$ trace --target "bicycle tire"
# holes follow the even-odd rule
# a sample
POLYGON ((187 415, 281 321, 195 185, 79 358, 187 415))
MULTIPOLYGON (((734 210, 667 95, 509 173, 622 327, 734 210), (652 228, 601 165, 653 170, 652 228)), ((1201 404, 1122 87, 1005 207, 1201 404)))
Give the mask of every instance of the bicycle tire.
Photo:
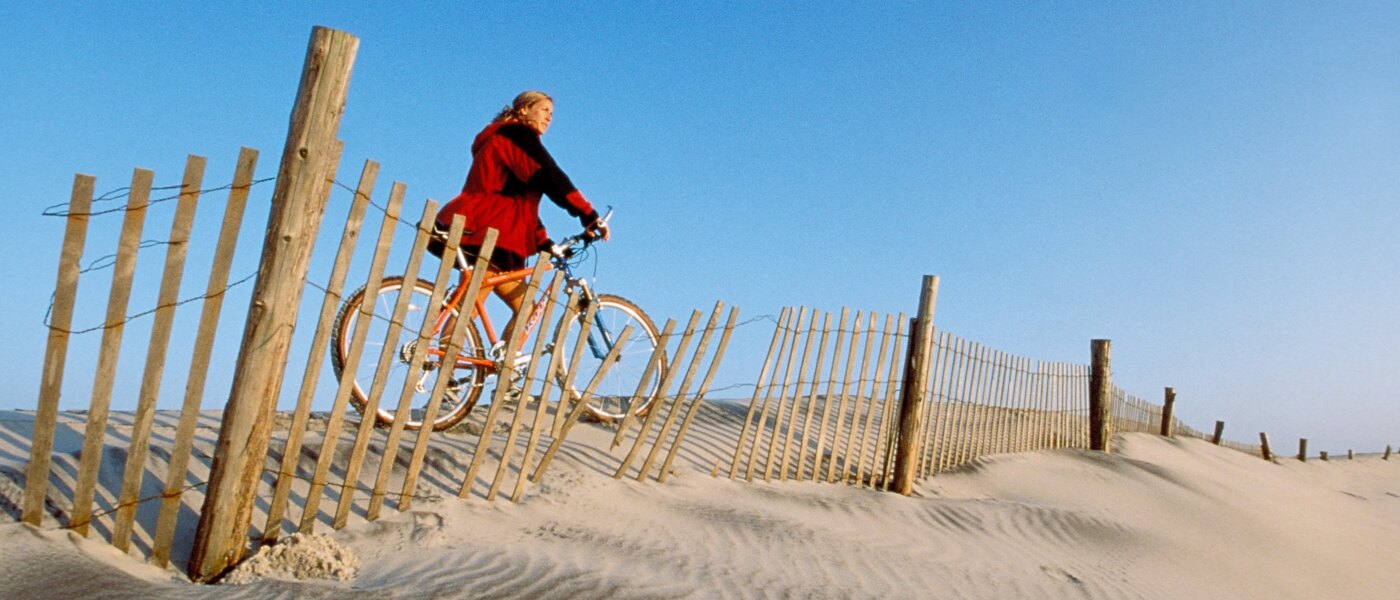
MULTIPOLYGON (((609 423, 619 421, 624 417, 641 382, 641 378, 653 353, 660 342, 660 333, 651 318, 633 302, 616 295, 600 294, 596 299, 598 306, 596 319, 601 320, 612 334, 617 334, 628 324, 633 325, 635 332, 616 363, 610 366, 605 377, 589 401, 587 409, 589 418, 599 422, 609 423)), ((578 369, 573 380, 569 395, 571 404, 578 401, 579 397, 601 365, 601 359, 607 348, 584 348, 578 369)), ((644 416, 653 406, 660 380, 667 367, 667 360, 663 352, 657 366, 649 376, 647 385, 642 387, 641 404, 635 411, 636 416, 644 416)), ((583 312, 563 325, 569 328, 564 347, 555 351, 574 352, 583 312)), ((558 377, 561 387, 566 377, 570 355, 562 355, 560 372, 558 377)), ((589 336, 598 339, 596 324, 589 336)))
MULTIPOLYGON (((441 370, 431 362, 412 369, 408 363, 417 336, 416 329, 422 324, 422 313, 431 297, 433 286, 429 281, 417 280, 411 291, 418 300, 412 299, 396 341, 390 343, 397 355, 391 365, 375 418, 379 427, 393 424, 395 405, 407 376, 419 378, 411 398, 410 418, 405 422, 405 429, 416 430, 423 426, 422 420, 437 376, 441 376, 441 370)), ((404 285, 402 276, 386 276, 377 292, 363 351, 351 387, 350 402, 363 416, 368 401, 367 391, 374 378, 394 305, 404 285)), ((459 367, 452 370, 453 381, 448 387, 433 423, 433 430, 439 431, 452 427, 465 418, 479 400, 487 375, 484 369, 459 367)), ((359 320, 360 308, 366 297, 366 288, 362 286, 348 297, 339 310, 333 325, 330 348, 333 371, 338 380, 345 376, 344 366, 349 355, 354 329, 359 320)), ((476 323, 468 323, 461 355, 484 357, 485 352, 476 323)), ((437 347, 438 341, 435 337, 432 344, 437 347)))

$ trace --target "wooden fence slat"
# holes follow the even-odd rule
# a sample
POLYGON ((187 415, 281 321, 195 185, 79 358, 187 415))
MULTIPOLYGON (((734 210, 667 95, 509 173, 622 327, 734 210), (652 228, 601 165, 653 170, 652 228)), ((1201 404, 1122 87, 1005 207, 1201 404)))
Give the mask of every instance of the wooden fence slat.
POLYGON ((968 386, 963 406, 963 414, 960 420, 959 442, 955 465, 963 465, 973 458, 974 447, 977 441, 975 437, 977 419, 981 409, 982 388, 987 370, 987 347, 977 342, 971 342, 972 350, 975 354, 969 356, 970 375, 968 379, 968 386))
MULTIPOLYGON (((654 373, 660 379, 665 373, 657 373, 658 369, 665 369, 665 352, 653 352, 649 361, 627 406, 622 419, 618 426, 610 447, 615 449, 620 446, 624 438, 637 417, 636 410, 646 392, 647 385, 654 373)), ((664 348, 670 345, 669 328, 667 332, 662 335, 658 343, 658 348, 664 348)), ((664 393, 658 382, 658 387, 656 392, 658 396, 664 393)), ((667 325, 674 325, 673 321, 667 325)))
MULTIPOLYGON (((665 373, 657 373, 658 369, 666 370, 664 365, 665 351, 661 352, 653 352, 649 361, 628 404, 622 420, 618 426, 611 444, 611 448, 618 448, 637 417, 636 413, 653 374, 661 378, 665 373)), ((669 328, 667 333, 662 334, 657 347, 663 349, 670 345, 669 328)), ((665 390, 661 388, 659 381, 656 393, 658 398, 663 395, 665 390)), ((680 349, 676 353, 680 355, 680 349)))
MULTIPOLYGON (((852 400, 851 419, 850 429, 847 433, 840 476, 841 480, 849 484, 852 478, 857 474, 852 464, 852 452, 858 448, 856 444, 863 404, 864 391, 866 383, 870 377, 871 356, 876 336, 876 329, 878 325, 878 315, 872 311, 867 316, 868 323, 865 343, 861 360, 860 373, 855 382, 855 395, 852 400)), ((859 452, 854 461, 859 462, 859 452)))
MULTIPOLYGON (((812 438, 810 429, 814 414, 817 401, 817 392, 822 382, 821 372, 829 338, 831 322, 831 314, 827 313, 824 317, 816 364, 813 371, 807 402, 807 408, 801 429, 801 443, 797 459, 795 479, 800 480, 804 479, 806 459, 812 438)), ((833 366, 836 358, 833 356, 833 366)), ((829 404, 825 400, 822 404, 829 404)))
MULTIPOLYGON (((366 324, 373 318, 374 302, 361 302, 347 356, 342 367, 342 374, 330 412, 313 476, 305 500, 299 526, 300 533, 313 533, 324 488, 327 484, 331 465, 334 460, 347 406, 355 381, 355 374, 362 356, 369 328, 366 324)), ((399 217, 405 190, 404 184, 396 182, 392 185, 364 289, 367 299, 381 288, 389 251, 399 217)))
POLYGON ((950 357, 948 369, 948 382, 945 395, 945 406, 940 417, 940 440, 937 460, 935 462, 935 472, 944 472, 948 467, 952 458, 952 450, 956 442, 957 419, 962 398, 962 391, 965 378, 964 374, 967 358, 965 351, 965 342, 962 338, 950 335, 950 357))
POLYGON ((899 368, 906 352, 900 352, 901 340, 908 337, 907 328, 908 319, 904 313, 900 313, 895 321, 895 334, 891 342, 891 355, 885 390, 880 406, 881 410, 872 456, 871 485, 888 491, 891 482, 889 476, 891 464, 893 445, 889 436, 891 432, 892 416, 898 409, 899 398, 896 394, 896 384, 903 370, 899 368), (875 474, 878 470, 878 480, 875 474))
POLYGON ((153 172, 143 169, 136 169, 133 177, 116 258, 91 403, 85 428, 84 441, 68 527, 84 537, 88 534, 101 459, 110 403, 137 257, 143 227, 149 201, 153 172))
POLYGON ((947 470, 959 464, 960 453, 965 442, 965 423, 967 418, 969 399, 975 364, 973 353, 975 344, 969 340, 960 340, 960 363, 958 369, 955 397, 956 401, 951 412, 948 431, 949 443, 946 455, 946 461, 940 470, 947 470))
POLYGON ((1004 393, 1001 399, 1001 412, 998 419, 998 453, 1008 453, 1014 451, 1014 427, 1016 422, 1017 408, 1020 365, 1021 357, 1007 354, 1005 367, 1006 373, 1005 378, 1004 393))
POLYGON ((997 351, 991 347, 983 345, 981 348, 980 369, 968 433, 969 441, 964 462, 972 462, 985 453, 986 425, 991 408, 991 402, 995 392, 994 387, 998 370, 997 351))
MULTIPOLYGON (((857 311, 853 323, 853 330, 842 376, 840 398, 835 417, 836 419, 833 431, 831 457, 828 463, 826 475, 826 482, 833 483, 837 481, 837 464, 841 463, 842 475, 844 479, 845 459, 845 453, 849 451, 841 444, 844 440, 843 430, 849 399, 849 394, 856 353, 863 331, 864 322, 861 311, 857 311)), ((869 343, 867 339, 866 348, 866 354, 868 355, 869 343)))
POLYGON ((996 454, 1005 451, 1002 443, 1004 415, 1009 412, 1007 408, 1007 399, 1012 357, 1004 351, 998 350, 996 354, 996 380, 994 388, 994 393, 989 402, 989 411, 986 429, 989 444, 986 454, 996 454))
MULTIPOLYGON (((458 314, 453 323, 444 352, 444 357, 460 356, 467 330, 475 320, 475 302, 487 272, 490 258, 494 252, 498 233, 495 228, 488 228, 481 244, 463 295, 465 307, 458 307, 458 314)), ((401 512, 408 510, 411 506, 419 475, 427 452, 429 440, 433 432, 433 427, 421 427, 418 431, 400 492, 397 510, 401 512)), ((422 417, 422 423, 434 423, 451 379, 445 372, 436 379, 422 417)))
POLYGON ((1059 396, 1060 390, 1059 364, 1053 361, 1043 363, 1045 379, 1044 415, 1046 422, 1043 449, 1059 448, 1060 416, 1059 396))
POLYGON ((948 418, 944 433, 945 442, 940 449, 940 458, 938 464, 938 472, 944 472, 955 464, 957 450, 961 441, 961 418, 963 417, 971 363, 970 346, 966 340, 958 337, 955 342, 953 373, 949 398, 948 418))
POLYGON ((476 477, 488 453, 494 433, 495 424, 500 410, 511 390, 515 369, 514 358, 519 350, 528 324, 528 318, 521 318, 530 314, 534 308, 536 296, 545 267, 550 263, 547 253, 541 252, 537 258, 525 292, 524 299, 507 333, 506 344, 504 348, 502 365, 497 374, 497 386, 493 394, 493 400, 487 411, 477 446, 462 483, 458 491, 458 498, 468 498, 475 482, 476 477))
MULTIPOLYGON (((764 398, 758 418, 755 424, 755 434, 745 477, 746 481, 752 481, 757 464, 757 458, 760 451, 763 435, 767 428, 768 412, 773 390, 777 385, 776 369, 764 398)), ((788 329, 784 334, 784 348, 780 357, 786 356, 785 376, 779 392, 781 401, 781 396, 785 391, 788 376, 791 372, 792 363, 795 355, 795 347, 806 312, 805 307, 799 307, 796 312, 797 316, 788 329)))
MULTIPOLYGON (((841 364, 840 358, 849 320, 849 307, 842 307, 837 329, 837 335, 831 357, 831 361, 826 381, 826 393, 823 399, 823 405, 819 427, 817 443, 814 451, 812 481, 819 481, 822 474, 822 465, 826 448, 827 434, 830 423, 831 412, 836 399, 835 391, 838 386, 837 374, 838 368, 841 364)), ((799 473, 799 480, 803 477, 799 473)))
POLYGON ((569 401, 575 375, 583 355, 587 337, 596 314, 597 302, 591 302, 585 310, 584 320, 580 322, 580 330, 568 363, 568 367, 562 387, 565 395, 556 409, 551 431, 551 437, 559 437, 566 419, 569 412, 567 405, 569 401))
POLYGON ((925 477, 933 476, 938 470, 942 449, 946 444, 946 420, 950 407, 950 396, 952 389, 953 370, 957 357, 954 351, 954 338, 949 332, 943 331, 938 340, 940 351, 938 376, 933 397, 934 405, 930 418, 930 430, 926 460, 923 472, 925 477))
MULTIPOLYGON (((622 350, 627 344, 634 327, 630 324, 625 326, 616 339, 616 343, 601 362, 599 367, 565 420, 559 435, 553 439, 531 477, 531 481, 538 484, 574 425, 587 410, 587 403, 613 363, 615 363, 622 350)), ((658 344, 653 354, 665 352, 665 344, 658 344)), ((588 318, 584 324, 592 321, 591 317, 594 306, 590 304, 588 318)), ((585 337, 589 331, 585 328, 581 328, 580 337, 585 337)))
POLYGON ((190 235, 206 164, 204 157, 189 154, 168 241, 167 251, 140 388, 116 512, 112 540, 112 545, 125 553, 129 548, 145 467, 156 403, 160 391, 170 337, 190 240, 190 235))
MULTIPOLYGON (((713 379, 721 364, 739 314, 738 307, 732 307, 722 334, 709 368, 698 390, 687 409, 664 460, 657 478, 658 483, 664 483, 671 472, 673 462, 684 440, 685 435, 691 422, 702 404, 713 379)), ((682 407, 678 402, 674 409, 678 410, 682 407)))
MULTIPOLYGON (((708 350, 710 340, 717 326, 724 306, 723 302, 716 302, 702 334, 691 362, 672 402, 660 430, 652 447, 639 470, 637 481, 641 482, 645 481, 670 431, 679 417, 687 394, 695 376, 708 350)), ((681 358, 677 356, 674 360, 679 363, 681 358)))
MULTIPOLYGON (((793 389, 793 398, 790 411, 785 429, 785 435, 778 475, 780 481, 785 481, 787 477, 787 471, 790 464, 790 450, 796 427, 796 419, 799 414, 803 388, 807 374, 807 367, 812 357, 812 348, 816 338, 818 316, 824 313, 814 310, 812 313, 796 384, 793 389)), ((775 442, 777 438, 778 427, 782 427, 782 405, 780 405, 778 420, 775 424, 775 442)), ((770 449, 770 461, 773 455, 770 449)))
MULTIPOLYGON (((443 257, 439 262, 433 281, 433 288, 421 319, 417 324, 417 336, 408 360, 409 369, 400 388, 392 422, 380 454, 378 467, 365 517, 369 521, 378 520, 387 491, 389 478, 396 460, 400 439, 412 412, 414 391, 420 383, 413 375, 417 368, 427 360, 428 349, 437 334, 434 330, 442 310, 450 279, 450 274, 455 264, 455 249, 460 247, 465 223, 461 215, 453 216, 444 244, 443 257)), ((433 421, 421 420, 421 427, 432 430, 433 421)), ((445 374, 450 379, 450 369, 439 370, 439 379, 445 374)), ((450 355, 444 355, 441 364, 448 364, 450 355)), ((400 288, 400 298, 404 297, 404 288, 400 288)), ((430 230, 436 225, 424 223, 430 230)), ((414 326, 414 322, 406 322, 404 326, 414 326)), ((416 276, 408 283, 416 283, 416 276)))
POLYGON ((1006 452, 1018 452, 1019 431, 1022 425, 1021 417, 1022 411, 1021 402, 1024 389, 1024 358, 1019 356, 1011 356, 1010 378, 1003 422, 1002 442, 1006 452))
MULTIPOLYGON (((388 378, 389 369, 398 358, 399 349, 397 344, 412 296, 411 292, 421 266, 438 207, 434 201, 427 201, 416 227, 416 233, 402 277, 402 284, 386 332, 375 375, 361 412, 361 417, 349 459, 345 465, 343 483, 332 523, 334 530, 345 527, 357 491, 359 478, 370 439, 377 424, 377 414, 388 378)), ((369 325, 357 322, 356 328, 369 325)))
POLYGON ((317 326, 307 358, 302 380, 283 452, 278 475, 262 535, 262 543, 273 544, 281 535, 282 523, 300 455, 312 403, 325 357, 337 307, 340 303, 345 280, 363 224, 363 220, 379 170, 379 163, 367 159, 363 167, 345 223, 341 243, 338 247, 317 322, 317 326))
POLYGON ((1056 449, 1064 447, 1062 434, 1064 430, 1063 383, 1062 364, 1056 361, 1048 362, 1047 385, 1047 415, 1050 421, 1048 429, 1047 448, 1056 449))
MULTIPOLYGON (((787 396, 790 386, 794 360, 798 356, 796 352, 797 344, 803 337, 800 325, 803 315, 799 314, 799 328, 794 330, 793 343, 777 400, 777 411, 773 422, 764 464, 764 481, 771 481, 776 451, 782 431, 782 425, 787 405, 787 396)), ((809 331, 806 337, 807 341, 801 354, 801 367, 797 370, 800 379, 805 368, 813 337, 809 331)), ((808 315, 810 319, 808 329, 814 331, 818 313, 814 308, 808 315)))
POLYGON ((970 462, 978 456, 980 447, 980 420, 984 415, 987 383, 992 370, 991 357, 992 349, 979 343, 977 346, 978 354, 975 365, 976 373, 969 401, 965 433, 965 442, 959 464, 970 462))
POLYGON ((1072 421, 1075 405, 1073 395, 1074 382, 1071 380, 1072 374, 1069 363, 1056 362, 1057 400, 1057 428, 1058 448, 1073 447, 1076 439, 1072 421))
MULTIPOLYGON (((867 448, 873 456, 874 448, 870 448, 872 434, 878 435, 873 430, 875 424, 874 420, 881 401, 880 390, 882 379, 888 375, 884 372, 886 355, 891 341, 891 331, 894 327, 894 315, 886 315, 884 327, 881 331, 881 338, 879 345, 878 357, 875 363, 875 374, 870 384, 869 401, 866 408, 864 424, 859 434, 860 444, 857 456, 856 469, 856 480, 858 485, 865 486, 869 485, 873 487, 873 483, 867 478, 866 464, 867 448)), ((892 343, 897 344, 899 340, 895 339, 892 343)))
POLYGON ((246 147, 241 149, 226 206, 207 285, 181 408, 168 467, 152 551, 152 562, 163 568, 168 566, 193 444, 193 439, 219 319, 234 253, 258 156, 258 151, 246 147))
POLYGON ((933 338, 936 356, 930 364, 932 370, 929 381, 930 392, 926 412, 924 439, 919 469, 920 477, 930 477, 938 442, 938 425, 943 409, 947 376, 945 370, 948 361, 947 332, 935 329, 933 338))
POLYGON ((1017 357, 1002 351, 1002 372, 997 400, 998 409, 993 425, 994 440, 993 453, 1005 453, 1010 451, 1010 445, 1008 439, 1008 434, 1011 424, 1010 419, 1014 413, 1013 404, 1015 396, 1017 357))
MULTIPOLYGON (((533 423, 522 460, 521 467, 511 497, 512 502, 519 502, 524 492, 525 486, 535 453, 538 439, 545 427, 545 417, 549 404, 549 397, 553 383, 557 377, 564 358, 568 327, 578 316, 578 306, 579 296, 574 289, 570 287, 564 309, 564 313, 556 326, 549 363, 536 407, 533 423)), ((563 413, 562 407, 567 405, 573 370, 559 387, 560 396, 555 414, 563 413)))
MULTIPOLYGON (((521 382, 520 396, 511 423, 505 444, 502 449, 496 473, 486 495, 487 501, 494 501, 507 472, 518 436, 519 430, 531 398, 531 389, 548 337, 542 327, 538 330, 530 361, 521 382)), ((548 287, 545 306, 538 322, 544 324, 549 322, 563 283, 562 272, 556 271, 548 287)), ((547 368, 544 373, 546 381, 553 375, 547 368)))
MULTIPOLYGON (((1082 409, 1084 427, 1079 427, 1077 430, 1081 433, 1082 447, 1089 447, 1091 443, 1090 438, 1089 424, 1091 420, 1090 412, 1092 409, 1089 399, 1089 391, 1088 382, 1091 377, 1090 366, 1086 364, 1077 366, 1080 383, 1074 386, 1078 392, 1082 409)), ((1111 430, 1105 439, 1110 439, 1112 434, 1111 430)))
POLYGON ((759 398, 764 389, 770 366, 773 366, 776 375, 776 365, 772 364, 775 355, 785 342, 788 321, 792 313, 790 308, 784 307, 780 313, 779 319, 757 379, 753 395, 739 434, 738 441, 729 473, 729 479, 733 480, 737 475, 745 442, 758 405, 759 398))
POLYGON ((978 408, 974 414, 973 442, 972 451, 969 457, 969 462, 988 454, 987 445, 989 441, 988 426, 992 420, 998 375, 1000 371, 1000 353, 995 349, 984 345, 985 353, 984 358, 985 362, 979 397, 978 408))
POLYGON ((1007 453, 1014 451, 1015 428, 1017 413, 1017 403, 1019 399, 1019 393, 1021 357, 1008 354, 1006 360, 1006 381, 1001 405, 1002 410, 998 423, 999 432, 997 437, 999 446, 998 452, 1007 453))
POLYGON ((1026 452, 1029 447, 1029 433, 1033 425, 1033 406, 1032 402, 1035 384, 1035 376, 1033 360, 1028 357, 1023 357, 1021 361, 1021 381, 1018 393, 1019 397, 1018 402, 1017 425, 1015 435, 1015 452, 1026 452))
POLYGON ((39 397, 34 422, 30 459, 26 472, 21 521, 37 527, 42 525, 52 460, 52 449, 72 321, 95 181, 91 175, 76 174, 73 182, 56 280, 53 306, 45 352, 39 397))
POLYGON ((1032 438, 1031 451, 1039 451, 1046 447, 1049 425, 1047 415, 1047 401, 1048 379, 1046 371, 1046 364, 1042 361, 1037 360, 1035 366, 1035 387, 1033 399, 1034 411, 1033 423, 1031 432, 1032 438))
MULTIPOLYGON (((649 437, 651 426, 664 406, 667 392, 673 380, 679 373, 690 341, 695 333, 702 314, 700 310, 694 310, 678 342, 671 361, 661 376, 652 405, 640 426, 635 442, 620 464, 614 475, 614 479, 621 479, 626 473, 649 437)), ((619 434, 626 431, 619 428, 619 434)))

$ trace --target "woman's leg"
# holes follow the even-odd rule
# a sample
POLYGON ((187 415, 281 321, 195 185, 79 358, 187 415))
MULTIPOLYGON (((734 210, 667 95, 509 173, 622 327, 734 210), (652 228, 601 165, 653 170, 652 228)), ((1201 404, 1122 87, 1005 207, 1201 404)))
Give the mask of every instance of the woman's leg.
MULTIPOLYGON (((478 302, 484 302, 488 295, 493 293, 508 305, 511 311, 511 317, 500 332, 502 336, 508 335, 523 302, 528 285, 521 281, 509 281, 497 285, 491 288, 482 289, 479 293, 478 302)), ((488 271, 488 277, 498 275, 500 271, 491 267, 488 271)))

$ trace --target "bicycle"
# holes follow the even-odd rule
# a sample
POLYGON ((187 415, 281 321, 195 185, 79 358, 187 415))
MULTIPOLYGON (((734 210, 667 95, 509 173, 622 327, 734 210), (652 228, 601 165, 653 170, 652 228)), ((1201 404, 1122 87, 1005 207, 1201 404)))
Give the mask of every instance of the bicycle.
MULTIPOLYGON (((453 365, 447 390, 431 427, 436 431, 447 429, 462 421, 476 405, 489 378, 498 376, 504 365, 504 339, 493 327, 482 298, 473 299, 476 313, 467 325, 461 353, 450 361, 445 360, 446 332, 459 315, 473 267, 466 254, 457 247, 455 261, 458 280, 446 294, 430 335, 431 345, 422 364, 409 364, 419 337, 416 327, 431 299, 433 283, 419 278, 410 288, 409 314, 395 341, 388 342, 395 352, 384 390, 401 390, 406 378, 414 378, 410 418, 404 423, 405 429, 419 429, 431 394, 434 375, 440 376, 444 362, 453 365), (483 344, 481 328, 487 336, 483 344)), ((633 326, 634 335, 587 403, 587 414, 596 421, 607 423, 622 420, 637 401, 634 416, 643 416, 651 407, 666 360, 663 354, 649 376, 645 369, 655 348, 661 343, 658 329, 648 315, 632 302, 617 295, 596 293, 584 278, 575 276, 569 256, 580 258, 595 240, 585 232, 563 239, 550 259, 552 268, 561 271, 565 284, 560 293, 573 289, 581 300, 576 317, 558 325, 569 328, 562 349, 574 349, 588 304, 598 305, 568 400, 575 403, 611 348, 619 341, 614 338, 628 323, 633 326), (645 374, 648 383, 640 385, 645 374)), ((333 326, 330 348, 333 370, 337 379, 344 377, 343 368, 366 294, 365 285, 350 295, 340 308, 333 326)), ((386 276, 376 292, 365 351, 383 351, 392 311, 400 295, 407 287, 402 276, 386 276)), ((367 404, 367 384, 374 379, 377 361, 361 359, 354 375, 350 401, 362 415, 367 404)), ((538 327, 546 303, 554 301, 546 285, 539 285, 536 301, 526 320, 520 349, 538 327)), ((523 268, 484 277, 482 289, 512 281, 527 281, 534 269, 523 268)), ((375 416, 378 426, 388 426, 394 422, 394 407, 380 405, 375 416)), ((531 358, 528 352, 512 357, 514 373, 521 373, 531 358)), ((546 357, 557 349, 548 344, 540 358, 548 363, 546 357)), ((566 379, 566 366, 555 377, 561 386, 566 379)))

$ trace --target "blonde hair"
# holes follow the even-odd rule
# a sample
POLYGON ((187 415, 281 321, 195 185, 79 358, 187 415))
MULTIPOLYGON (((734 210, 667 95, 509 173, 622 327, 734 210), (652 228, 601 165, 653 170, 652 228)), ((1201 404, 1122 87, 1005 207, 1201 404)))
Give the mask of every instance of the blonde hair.
POLYGON ((552 98, 546 93, 533 90, 527 90, 517 95, 511 104, 504 107, 491 122, 512 121, 523 121, 523 113, 528 109, 538 103, 544 101, 552 102, 552 98))

